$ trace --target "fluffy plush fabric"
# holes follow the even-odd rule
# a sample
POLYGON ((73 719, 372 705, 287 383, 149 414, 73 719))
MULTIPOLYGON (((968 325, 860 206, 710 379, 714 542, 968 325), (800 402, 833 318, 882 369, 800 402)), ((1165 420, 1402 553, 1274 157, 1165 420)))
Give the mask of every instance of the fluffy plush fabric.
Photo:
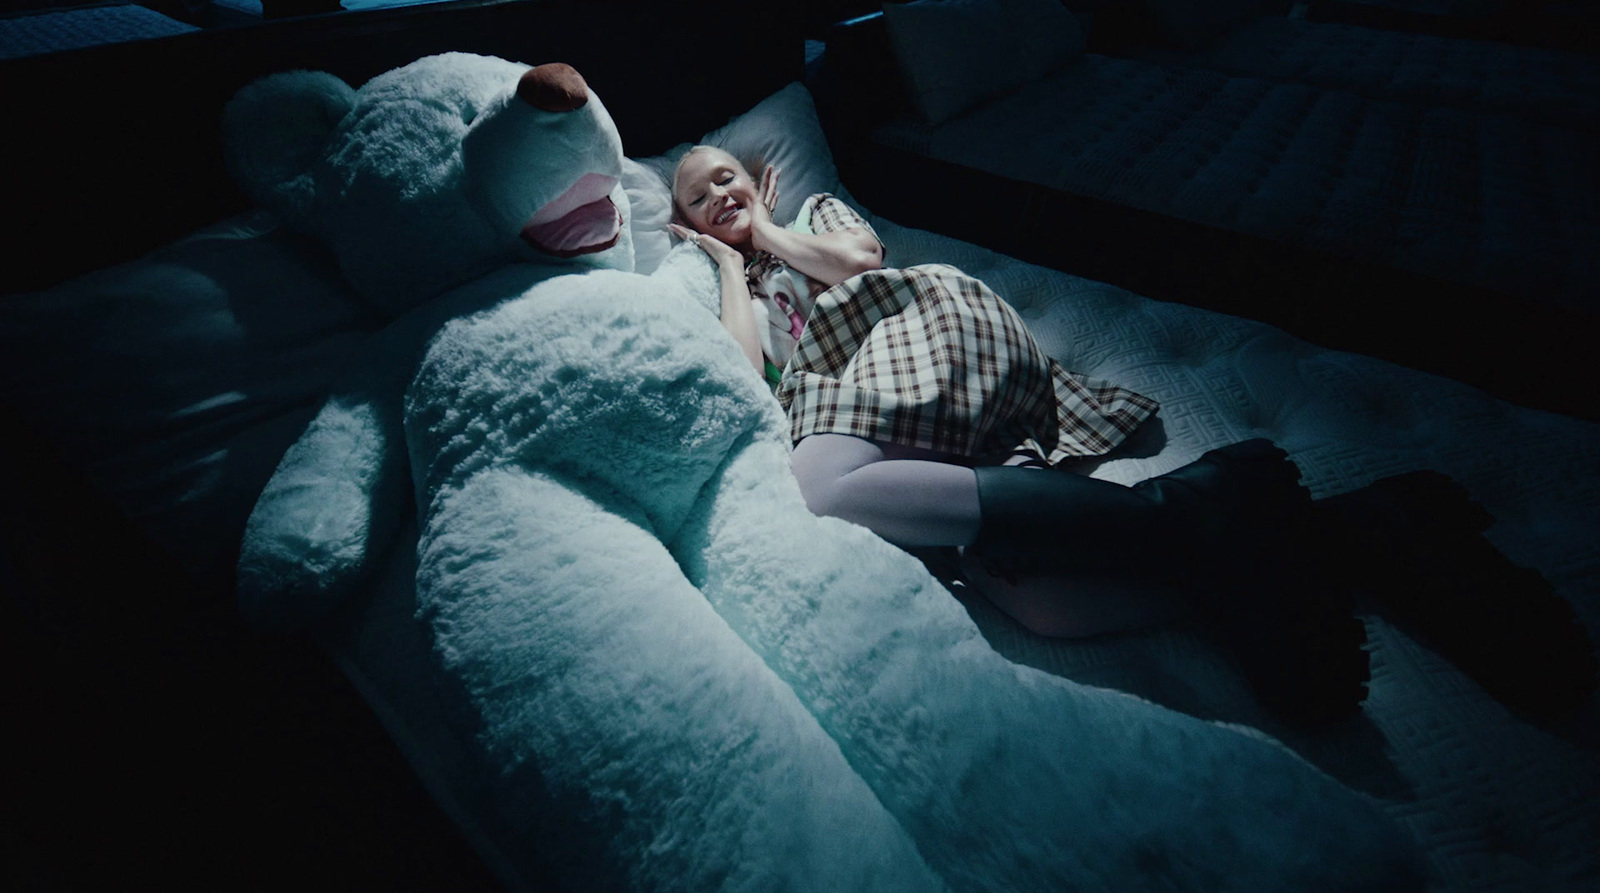
MULTIPOLYGON (((420 533, 415 596, 464 724, 505 818, 556 853, 574 889, 687 890, 1360 890, 1408 888, 1417 880, 1413 847, 1375 806, 1269 740, 1015 665, 992 651, 958 603, 914 559, 858 526, 809 514, 790 471, 784 414, 716 319, 717 279, 704 253, 682 244, 651 275, 546 262, 510 264, 412 309, 384 330, 280 466, 251 519, 241 563, 241 602, 279 625, 307 622, 362 580, 412 486, 420 533)), ((485 115, 503 114, 501 93, 455 77, 496 79, 502 92, 522 69, 471 58, 433 59, 377 79, 387 98, 357 94, 368 142, 331 162, 346 186, 363 182, 365 162, 418 151, 389 140, 438 147, 429 157, 453 159, 446 133, 528 137, 522 123, 461 131, 416 107, 478 95, 485 115)), ((362 188, 323 192, 312 203, 325 220, 356 220, 376 207, 362 188)), ((496 236, 459 258, 427 252, 409 261, 442 263, 429 282, 461 276, 488 255, 496 236)), ((535 164, 563 185, 594 169, 587 149, 535 164)), ((557 195, 563 188, 506 176, 514 195, 557 195)), ((353 236, 330 240, 349 270, 363 270, 353 236)), ((515 144, 469 147, 461 157, 519 157, 515 144)), ((620 169, 620 149, 596 129, 597 150, 620 169)))
MULTIPOLYGON (((436 632, 445 667, 464 684, 513 810, 519 792, 541 788, 587 831, 565 864, 584 890, 614 873, 619 889, 744 890, 937 890, 942 886, 906 835, 787 686, 735 634, 679 571, 666 546, 729 454, 759 431, 777 435, 775 407, 718 323, 676 284, 622 272, 548 281, 511 304, 451 324, 442 331, 407 396, 407 415, 425 519, 419 549, 418 602, 436 632)), ((528 821, 550 820, 544 808, 534 808, 528 821)))
MULTIPOLYGON (((335 250, 346 278, 390 319, 445 290, 510 263, 546 263, 550 261, 518 237, 528 217, 563 193, 581 172, 621 179, 621 138, 598 96, 578 111, 558 116, 540 112, 515 97, 518 78, 529 66, 491 57, 452 53, 427 58, 373 78, 358 90, 342 92, 337 78, 324 73, 292 72, 272 75, 241 90, 224 112, 225 141, 230 167, 250 196, 303 230, 317 234, 335 250)), ((631 251, 620 245, 595 265, 632 269, 631 251)))
POLYGON ((632 269, 633 261, 619 134, 598 96, 576 111, 558 115, 536 110, 515 96, 519 78, 530 66, 470 54, 443 54, 379 75, 356 91, 326 72, 288 72, 269 76, 242 89, 225 109, 224 128, 229 167, 248 194, 299 229, 320 235, 333 250, 346 277, 379 316, 393 320, 352 360, 321 411, 281 463, 248 521, 238 571, 240 610, 263 629, 301 627, 333 607, 368 575, 393 534, 410 485, 399 411, 402 395, 429 340, 443 322, 517 296, 542 279, 596 269, 632 269), (523 240, 519 232, 536 211, 556 203, 586 176, 615 180, 608 197, 618 213, 617 241, 608 249, 566 258, 543 253, 523 240))

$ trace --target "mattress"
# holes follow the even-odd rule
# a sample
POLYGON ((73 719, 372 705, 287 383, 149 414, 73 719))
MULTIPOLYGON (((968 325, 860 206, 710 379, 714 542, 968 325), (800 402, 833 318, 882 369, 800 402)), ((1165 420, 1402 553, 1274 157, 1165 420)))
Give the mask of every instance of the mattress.
POLYGON ((1202 51, 1171 59, 1175 62, 1240 75, 1352 91, 1366 97, 1505 114, 1558 125, 1593 127, 1600 122, 1600 59, 1576 52, 1362 27, 1273 17, 1259 17, 1248 20, 1202 51))
POLYGON ((0 19, 0 60, 117 42, 155 38, 197 31, 198 28, 142 6, 127 4, 44 11, 0 19))
MULTIPOLYGON (((405 7, 435 2, 440 0, 342 0, 339 5, 346 11, 356 11, 405 7)), ((212 0, 219 5, 244 13, 250 14, 258 17, 263 15, 263 0, 212 0)))
MULTIPOLYGON (((21 414, 69 453, 128 513, 195 572, 226 572, 256 495, 345 362, 374 325, 320 251, 259 213, 221 222, 146 258, 38 294, 9 296, 0 306, 0 384, 21 414)), ((1071 369, 1117 381, 1162 401, 1162 413, 1119 451, 1079 469, 1124 484, 1169 471, 1211 446, 1255 436, 1271 437, 1291 452, 1316 496, 1342 492, 1388 474, 1431 467, 1460 479, 1499 520, 1488 535, 1513 561, 1540 569, 1573 606, 1592 637, 1600 628, 1600 425, 1507 404, 1469 386, 1364 357, 1320 349, 1261 323, 1146 298, 868 214, 895 264, 947 262, 983 279, 1017 308, 1045 350, 1071 369)), ((1570 719, 1538 724, 1507 710, 1442 657, 1374 612, 1366 614, 1373 659, 1372 693, 1358 722, 1315 734, 1284 725, 1258 708, 1236 666, 1185 623, 1075 642, 1032 636, 961 586, 952 590, 992 647, 1016 661, 1084 684, 1125 690, 1188 714, 1261 728, 1351 788, 1372 795, 1419 840, 1443 891, 1579 890, 1600 882, 1600 856, 1591 845, 1600 829, 1600 705, 1594 700, 1570 719)), ((461 732, 459 695, 439 675, 429 630, 417 617, 413 523, 402 534, 373 584, 320 623, 314 635, 368 702, 431 793, 510 890, 534 889, 552 842, 500 818, 472 735, 461 732)))
POLYGON ((943 124, 931 126, 906 113, 873 130, 879 144, 1019 180, 1199 223, 1595 312, 1599 262, 1591 247, 1600 242, 1600 219, 1593 158, 1600 157, 1600 135, 1510 117, 1366 98, 1357 93, 1088 54, 1078 62, 943 124))

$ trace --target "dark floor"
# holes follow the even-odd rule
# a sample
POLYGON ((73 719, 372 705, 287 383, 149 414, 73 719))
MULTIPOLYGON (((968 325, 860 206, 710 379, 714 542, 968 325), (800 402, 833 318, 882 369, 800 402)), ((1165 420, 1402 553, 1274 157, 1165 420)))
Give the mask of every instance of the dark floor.
MULTIPOLYGON (((328 660, 306 639, 271 639, 246 632, 233 616, 231 601, 201 595, 166 559, 117 533, 120 521, 89 493, 62 486, 54 474, 38 473, 0 490, 0 573, 10 685, 3 723, 12 752, 5 775, 9 841, 0 887, 15 890, 95 890, 145 887, 259 890, 492 891, 500 887, 418 781, 369 710, 328 660)), ((41 460, 6 436, 0 468, 39 468, 41 460)))

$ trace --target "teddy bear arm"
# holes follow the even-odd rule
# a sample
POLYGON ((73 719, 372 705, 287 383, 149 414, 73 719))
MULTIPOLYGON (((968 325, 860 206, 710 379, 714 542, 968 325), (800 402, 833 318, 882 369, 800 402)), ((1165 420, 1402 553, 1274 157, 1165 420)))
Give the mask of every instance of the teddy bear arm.
POLYGON ((298 441, 286 454, 261 495, 247 523, 238 570, 238 605, 246 620, 258 628, 280 630, 304 627, 337 605, 372 572, 399 527, 408 505, 410 487, 398 400, 365 388, 331 395, 298 441))

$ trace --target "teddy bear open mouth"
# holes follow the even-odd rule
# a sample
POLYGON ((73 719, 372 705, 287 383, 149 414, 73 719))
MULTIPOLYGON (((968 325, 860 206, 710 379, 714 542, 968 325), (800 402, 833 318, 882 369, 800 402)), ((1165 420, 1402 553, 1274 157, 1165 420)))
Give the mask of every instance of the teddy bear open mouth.
POLYGON ((617 178, 591 173, 583 176, 563 194, 534 213, 521 230, 521 237, 538 250, 560 257, 569 257, 606 250, 614 246, 620 237, 622 216, 610 198, 610 194, 618 182, 617 178))

